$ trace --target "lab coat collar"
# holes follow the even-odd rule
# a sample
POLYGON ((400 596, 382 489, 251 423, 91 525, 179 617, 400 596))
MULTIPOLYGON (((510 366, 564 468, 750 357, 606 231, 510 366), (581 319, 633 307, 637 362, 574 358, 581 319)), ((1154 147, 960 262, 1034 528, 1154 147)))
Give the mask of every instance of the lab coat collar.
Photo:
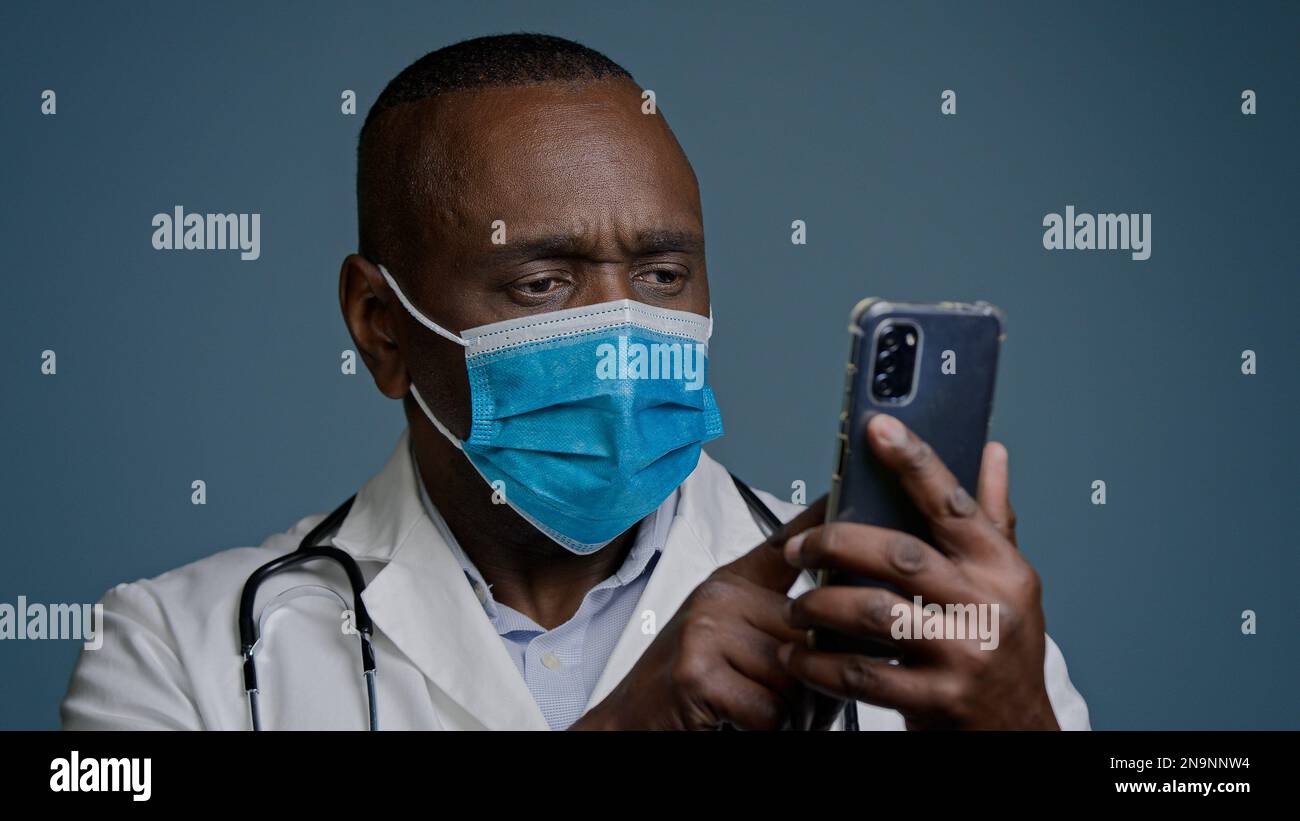
POLYGON ((363 598, 374 625, 437 687, 489 729, 548 729, 548 724, 472 590, 450 548, 424 510, 418 495, 414 465, 409 449, 409 431, 404 431, 384 469, 361 488, 351 511, 332 541, 359 560, 387 561, 366 586, 363 598))
MULTIPOLYGON (((362 597, 375 624, 434 684, 489 729, 545 729, 549 726, 465 577, 453 553, 421 505, 408 443, 409 431, 404 431, 385 467, 359 490, 356 501, 332 542, 359 560, 387 562, 369 583, 362 597)), ((761 533, 723 467, 702 453, 696 469, 680 487, 679 500, 661 557, 594 690, 588 707, 601 701, 625 675, 688 594, 719 565, 731 560, 761 540, 761 533)))
POLYGON ((409 430, 404 430, 383 469, 358 490, 354 504, 333 539, 333 543, 359 560, 389 561, 424 516, 414 480, 414 465, 409 452, 409 430))

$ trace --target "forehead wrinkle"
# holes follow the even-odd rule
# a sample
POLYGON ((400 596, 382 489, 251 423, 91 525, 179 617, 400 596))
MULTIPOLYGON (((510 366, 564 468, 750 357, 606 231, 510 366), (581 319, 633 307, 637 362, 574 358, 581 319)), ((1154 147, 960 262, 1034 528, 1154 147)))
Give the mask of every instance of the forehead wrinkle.
POLYGON ((704 239, 703 234, 693 228, 661 227, 638 227, 631 225, 602 226, 592 222, 577 221, 571 231, 555 230, 549 226, 539 226, 538 230, 520 232, 507 245, 486 247, 482 252, 487 258, 502 262, 581 257, 597 258, 601 253, 612 253, 616 247, 622 254, 639 257, 672 252, 691 254, 704 252, 704 239))
POLYGON ((578 90, 537 86, 539 97, 559 97, 560 103, 553 107, 503 105, 503 95, 519 94, 520 88, 484 89, 449 93, 426 103, 403 106, 404 206, 424 249, 444 248, 481 232, 484 249, 494 254, 501 246, 487 247, 491 220, 505 219, 508 237, 523 236, 520 232, 571 235, 591 246, 615 240, 634 249, 638 245, 634 237, 614 235, 663 227, 638 225, 637 206, 660 196, 681 205, 695 221, 700 221, 699 200, 693 171, 661 115, 650 129, 639 109, 639 98, 628 102, 635 114, 625 113, 614 98, 570 99, 578 90), (549 199, 582 209, 578 224, 542 226, 533 223, 548 217, 527 201, 549 199), (685 173, 674 173, 665 167, 677 162, 685 163, 685 173), (654 158, 651 163, 629 161, 629 155, 654 158), (684 191, 671 190, 680 182, 689 180, 684 191), (503 213, 483 213, 488 204, 503 213))
MULTIPOLYGON (((582 150, 547 152, 524 151, 514 157, 505 172, 512 185, 511 191, 491 190, 491 194, 513 205, 554 203, 556 208, 579 212, 588 220, 633 226, 637 228, 658 227, 639 224, 655 212, 667 209, 670 215, 686 214, 695 222, 701 221, 698 193, 691 173, 673 167, 676 157, 664 150, 664 146, 638 142, 631 144, 617 137, 602 135, 586 141, 582 150)), ((562 225, 561 230, 574 230, 574 226, 562 225)))
MULTIPOLYGON (((545 86, 486 90, 473 97, 463 97, 448 106, 460 109, 453 113, 457 126, 477 121, 485 135, 469 145, 476 155, 476 165, 490 168, 505 166, 514 171, 548 174, 607 161, 595 157, 588 163, 574 165, 570 149, 580 146, 582 156, 590 157, 600 152, 664 157, 677 147, 661 116, 641 115, 638 97, 630 97, 623 106, 611 96, 578 97, 593 86, 545 86), (655 128, 647 128, 646 119, 653 119, 655 128), (509 105, 525 95, 523 104, 509 105)), ((633 170, 642 163, 628 165, 633 170)))

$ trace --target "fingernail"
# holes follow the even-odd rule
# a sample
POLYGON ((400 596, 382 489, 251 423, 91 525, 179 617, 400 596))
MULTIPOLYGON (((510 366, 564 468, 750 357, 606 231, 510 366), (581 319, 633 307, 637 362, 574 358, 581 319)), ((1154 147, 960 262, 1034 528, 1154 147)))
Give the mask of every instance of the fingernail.
POLYGON ((794 647, 792 643, 785 643, 778 648, 777 655, 779 661, 783 667, 788 666, 794 647))
POLYGON ((879 421, 875 421, 875 432, 879 441, 883 444, 895 448, 903 446, 907 440, 907 435, 904 426, 895 418, 887 414, 881 413, 876 416, 879 421))
POLYGON ((783 551, 784 557, 787 563, 795 567, 801 567, 801 547, 806 535, 806 531, 798 534, 792 537, 785 543, 783 551))

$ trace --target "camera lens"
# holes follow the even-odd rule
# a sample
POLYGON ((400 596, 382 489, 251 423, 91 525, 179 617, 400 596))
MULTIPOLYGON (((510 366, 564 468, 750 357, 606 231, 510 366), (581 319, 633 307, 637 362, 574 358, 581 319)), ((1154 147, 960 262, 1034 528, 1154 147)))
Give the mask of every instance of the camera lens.
POLYGON ((874 390, 876 395, 886 397, 892 396, 894 391, 892 380, 888 373, 878 372, 874 378, 874 390))
POLYGON ((896 330, 892 327, 885 329, 880 338, 880 344, 881 348, 893 351, 898 350, 899 344, 898 336, 896 330))
POLYGON ((895 353, 887 349, 883 349, 877 355, 877 371, 880 373, 893 373, 897 366, 895 353))

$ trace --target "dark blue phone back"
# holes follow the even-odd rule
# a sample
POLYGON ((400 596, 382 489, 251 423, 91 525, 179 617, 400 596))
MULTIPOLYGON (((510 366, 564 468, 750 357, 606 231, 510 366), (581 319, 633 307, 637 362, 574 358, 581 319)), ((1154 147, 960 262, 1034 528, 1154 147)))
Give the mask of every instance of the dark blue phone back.
MULTIPOLYGON (((864 437, 868 418, 878 412, 891 413, 926 441, 970 495, 976 496, 979 470, 990 421, 998 357, 1003 331, 999 310, 988 303, 915 305, 865 299, 855 308, 850 322, 851 348, 839 438, 839 452, 828 505, 827 521, 850 521, 905 531, 933 545, 930 529, 901 486, 895 474, 877 463, 864 437), (902 322, 920 329, 911 397, 901 403, 872 396, 871 383, 881 327, 902 322)), ((824 649, 890 655, 890 649, 871 642, 850 642, 832 634, 819 634, 815 643, 824 649)), ((821 575, 820 584, 887 585, 871 579, 834 573, 821 575)))

